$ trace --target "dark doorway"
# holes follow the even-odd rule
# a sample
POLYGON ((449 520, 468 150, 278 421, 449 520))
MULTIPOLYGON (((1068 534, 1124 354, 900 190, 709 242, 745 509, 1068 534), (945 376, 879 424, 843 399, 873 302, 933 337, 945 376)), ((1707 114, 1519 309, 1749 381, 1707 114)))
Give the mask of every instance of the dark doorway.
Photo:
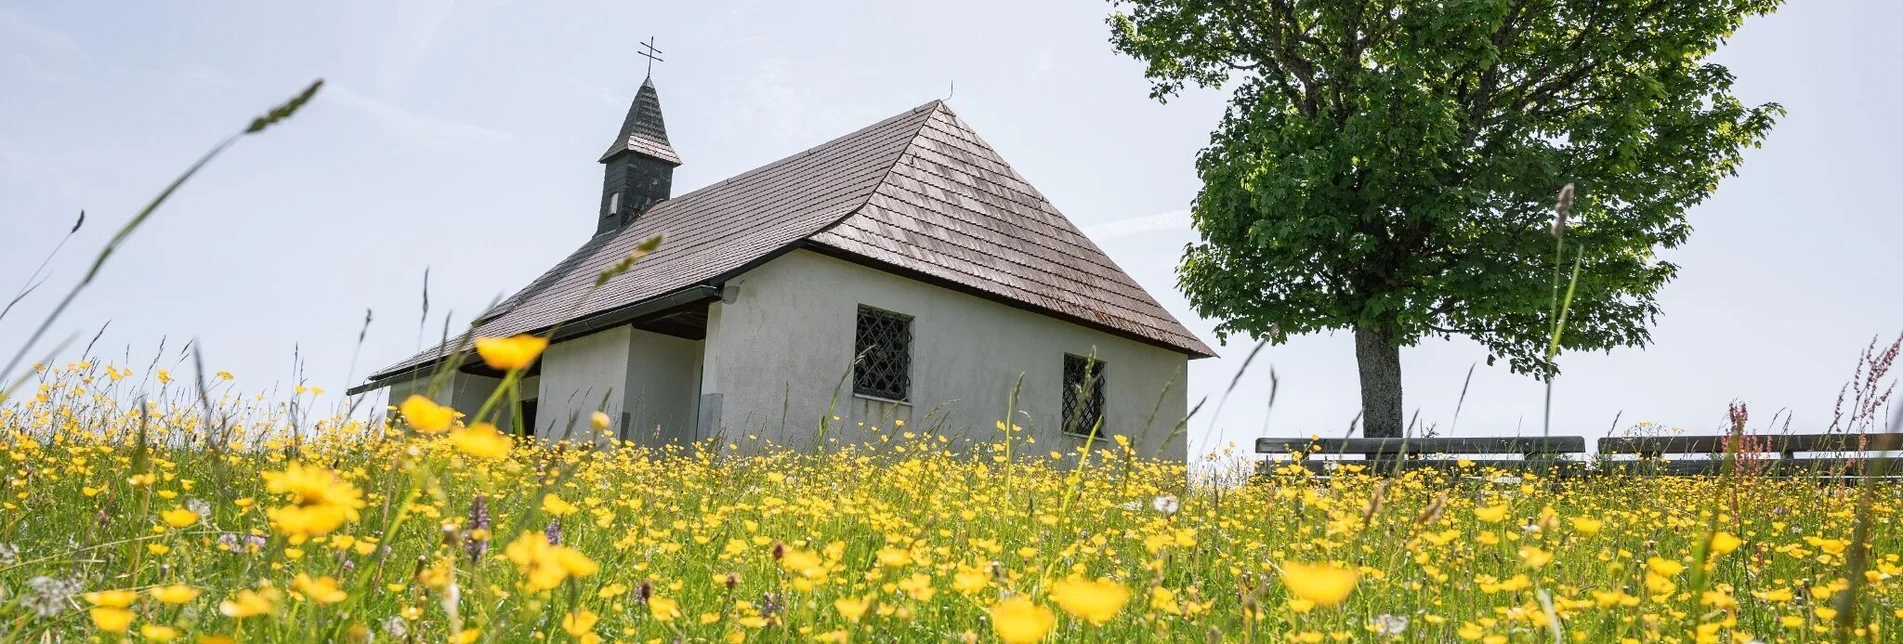
POLYGON ((515 429, 515 433, 524 437, 533 437, 536 425, 538 402, 535 398, 521 401, 521 410, 522 426, 515 429))

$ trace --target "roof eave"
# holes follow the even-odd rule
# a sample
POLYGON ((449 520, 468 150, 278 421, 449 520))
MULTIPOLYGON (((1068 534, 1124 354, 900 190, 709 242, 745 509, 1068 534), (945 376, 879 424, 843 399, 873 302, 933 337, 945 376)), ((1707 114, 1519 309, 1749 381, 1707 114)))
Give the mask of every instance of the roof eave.
MULTIPOLYGON (((551 342, 558 342, 629 323, 638 318, 686 305, 721 298, 722 290, 718 285, 700 284, 572 320, 557 325, 532 330, 527 333, 541 333, 553 328, 554 332, 550 338, 551 342)), ((363 383, 347 390, 346 395, 354 395, 388 386, 400 381, 411 379, 420 373, 434 371, 448 356, 440 356, 409 367, 373 374, 363 383)), ((472 354, 460 353, 463 362, 457 368, 467 365, 473 358, 472 354)))

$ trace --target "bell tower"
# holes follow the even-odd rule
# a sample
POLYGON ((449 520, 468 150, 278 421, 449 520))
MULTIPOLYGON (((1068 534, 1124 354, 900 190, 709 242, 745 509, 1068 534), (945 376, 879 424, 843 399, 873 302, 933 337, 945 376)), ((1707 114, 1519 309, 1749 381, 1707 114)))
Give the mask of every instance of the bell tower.
POLYGON ((616 231, 632 222, 654 204, 670 198, 672 174, 681 161, 669 143, 657 93, 651 78, 651 67, 660 51, 653 48, 651 41, 640 45, 648 49, 640 54, 649 57, 649 75, 640 86, 615 140, 599 160, 604 166, 604 183, 596 235, 616 231))

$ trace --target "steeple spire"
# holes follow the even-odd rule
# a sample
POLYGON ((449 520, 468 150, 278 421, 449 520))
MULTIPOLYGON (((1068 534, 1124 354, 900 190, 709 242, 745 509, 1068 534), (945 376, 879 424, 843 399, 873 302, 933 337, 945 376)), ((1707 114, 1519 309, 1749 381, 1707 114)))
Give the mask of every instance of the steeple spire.
POLYGON ((671 197, 671 181, 673 169, 682 163, 668 139, 657 92, 650 75, 640 86, 615 140, 599 160, 605 167, 604 187, 596 235, 617 230, 631 222, 654 204, 671 197))

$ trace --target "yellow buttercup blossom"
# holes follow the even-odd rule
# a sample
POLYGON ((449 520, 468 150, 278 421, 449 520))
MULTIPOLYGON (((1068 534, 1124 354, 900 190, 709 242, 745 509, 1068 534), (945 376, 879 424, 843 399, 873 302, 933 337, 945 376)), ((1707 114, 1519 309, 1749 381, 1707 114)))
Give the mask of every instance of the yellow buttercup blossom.
POLYGON ((958 592, 966 594, 972 594, 982 590, 988 586, 990 581, 989 576, 982 571, 970 569, 961 569, 953 575, 952 588, 958 592))
POLYGON ((265 472, 266 489, 272 493, 289 495, 292 505, 269 509, 267 514, 278 531, 294 537, 310 537, 327 535, 347 522, 357 520, 364 503, 361 492, 357 487, 325 468, 293 462, 283 472, 265 472))
POLYGON ((579 511, 578 507, 564 500, 556 494, 550 493, 543 497, 541 507, 544 512, 557 517, 570 515, 579 511))
POLYGON ((1049 634, 1055 623, 1055 614, 1049 609, 1035 603, 1020 594, 1003 600, 993 605, 988 612, 994 631, 1005 644, 1032 644, 1040 641, 1049 634))
POLYGON ((1711 547, 1711 552, 1717 555, 1723 555, 1733 551, 1739 547, 1743 542, 1740 538, 1727 532, 1719 531, 1712 536, 1711 547))
POLYGON ((835 600, 834 607, 846 621, 858 623, 871 606, 873 602, 870 598, 860 598, 846 597, 835 600))
POLYGON ((486 459, 499 459, 508 455, 511 445, 511 438, 501 433, 492 423, 480 422, 450 432, 449 441, 465 454, 486 459))
POLYGON ((564 581, 572 577, 585 577, 593 574, 600 568, 597 564, 578 551, 568 547, 548 544, 546 536, 528 530, 505 548, 505 557, 515 564, 526 588, 531 591, 548 590, 558 587, 564 581))
POLYGON ((1332 563, 1313 564, 1290 562, 1282 565, 1282 580, 1292 596, 1326 607, 1337 605, 1344 601, 1359 582, 1359 571, 1332 563))
POLYGON ((592 632, 599 619, 597 614, 584 608, 571 612, 563 617, 561 624, 564 631, 575 637, 581 637, 592 632))
POLYGON ((476 350, 489 367, 503 371, 524 369, 531 365, 549 344, 546 338, 525 334, 504 338, 479 337, 475 341, 476 350))
POLYGON ((303 573, 298 573, 292 583, 292 589, 320 604, 334 604, 347 599, 348 593, 340 588, 336 579, 328 576, 313 578, 303 573))
POLYGON ((89 609, 88 613, 95 626, 102 631, 110 633, 123 633, 127 631, 134 618, 134 613, 124 608, 101 606, 89 609))
POLYGON ((180 605, 189 603, 197 598, 203 592, 193 587, 181 584, 158 586, 151 588, 148 592, 152 598, 164 604, 173 605, 180 605))
POLYGON ((187 527, 197 522, 199 518, 198 514, 188 509, 182 508, 174 508, 160 512, 160 518, 167 524, 175 528, 182 528, 187 527))
POLYGON ((412 394, 399 405, 399 410, 412 429, 420 433, 429 434, 439 433, 448 430, 456 418, 455 410, 447 406, 439 405, 434 401, 420 394, 412 394))
POLYGON ((1604 525, 1604 521, 1597 519, 1586 517, 1575 517, 1571 521, 1575 530, 1583 534, 1590 535, 1596 534, 1601 531, 1604 525))
POLYGON ((219 604, 219 610, 221 614, 234 619, 244 619, 269 614, 275 611, 281 595, 275 588, 266 587, 258 590, 244 589, 240 590, 219 604))
POLYGON ((780 562, 783 568, 790 572, 812 579, 824 577, 826 573, 822 559, 815 553, 808 551, 788 548, 780 562))
POLYGON ((1474 514, 1477 519, 1487 523, 1498 523, 1504 520, 1507 516, 1509 510, 1509 506, 1504 504, 1474 508, 1474 514))
POLYGON ((662 597, 656 596, 649 599, 648 604, 650 615, 656 620, 662 622, 669 622, 678 618, 683 614, 678 603, 674 600, 662 597))
POLYGON ((1098 626, 1105 624, 1114 619, 1131 597, 1129 591, 1121 585, 1108 579, 1088 580, 1070 579, 1056 582, 1051 587, 1050 596, 1065 612, 1098 626))
POLYGON ((1519 549, 1519 554, 1523 562, 1527 567, 1536 569, 1545 566, 1553 560, 1554 556, 1552 553, 1533 546, 1526 546, 1519 549))
POLYGON ((1648 570, 1656 574, 1667 577, 1674 576, 1682 572, 1685 568, 1684 564, 1678 561, 1655 557, 1648 558, 1647 565, 1648 570))
POLYGON ((114 608, 125 608, 131 605, 137 598, 137 592, 130 590, 108 590, 83 594, 83 597, 91 604, 95 606, 114 608))
POLYGON ((177 638, 179 632, 176 628, 169 626, 154 624, 146 624, 141 626, 140 631, 140 636, 147 640, 157 642, 170 642, 177 638))

